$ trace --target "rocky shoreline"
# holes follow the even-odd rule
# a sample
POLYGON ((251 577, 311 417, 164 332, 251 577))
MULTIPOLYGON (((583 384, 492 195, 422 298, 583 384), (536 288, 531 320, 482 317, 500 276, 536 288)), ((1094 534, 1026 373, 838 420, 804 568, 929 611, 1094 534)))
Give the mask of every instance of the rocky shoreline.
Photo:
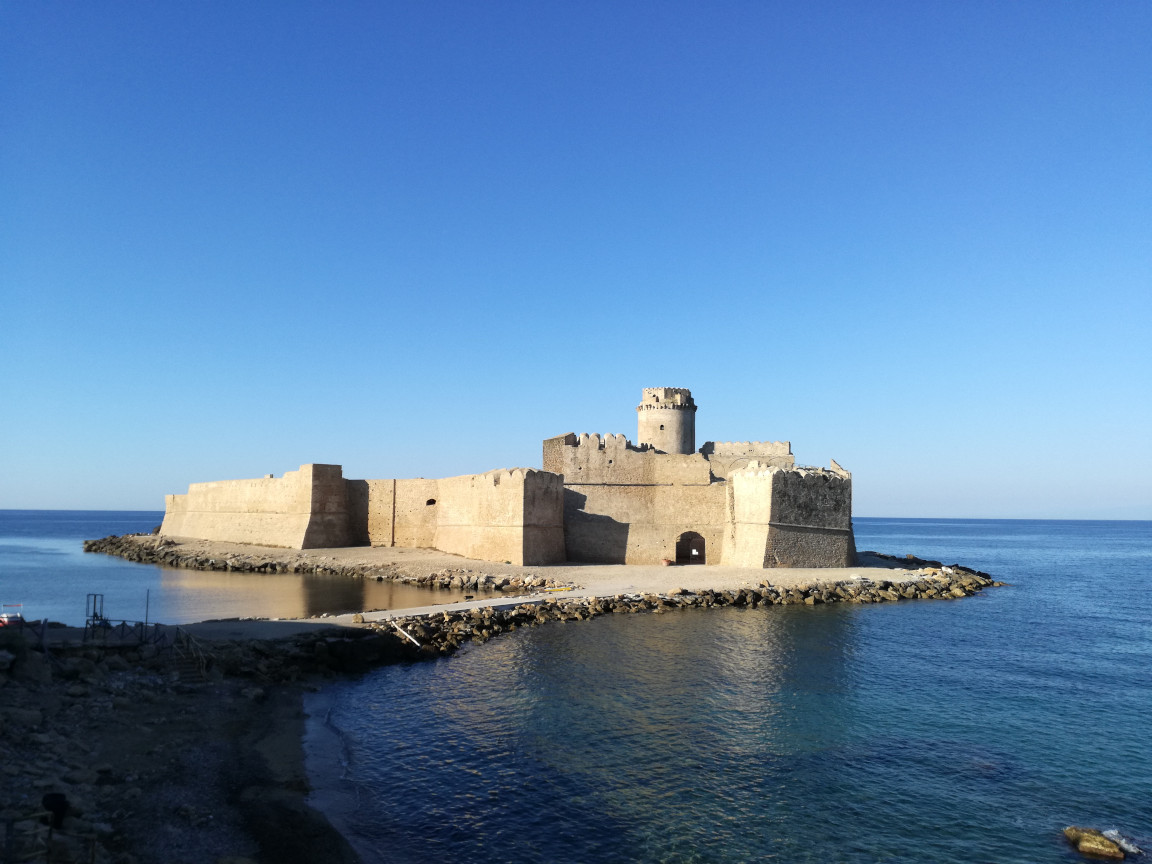
MULTIPOLYGON (((251 550, 241 554, 205 555, 147 534, 85 542, 85 550, 168 566, 247 572, 309 572, 473 589, 490 599, 469 606, 420 614, 388 613, 346 615, 347 623, 280 638, 199 640, 181 629, 171 646, 84 643, 76 632, 37 640, 24 633, 0 631, 0 764, 5 779, 0 797, 0 829, 6 833, 5 861, 51 855, 51 860, 131 864, 213 861, 222 864, 262 861, 350 862, 357 858, 346 842, 306 801, 308 786, 303 764, 301 694, 333 679, 382 665, 444 657, 470 641, 481 642, 519 627, 588 619, 607 614, 665 614, 689 608, 878 603, 967 597, 998 583, 984 572, 912 557, 872 556, 904 574, 891 579, 864 577, 773 585, 766 577, 756 586, 720 589, 700 588, 590 596, 549 594, 513 598, 509 593, 571 586, 539 574, 484 573, 470 567, 407 568, 401 564, 369 565, 292 558, 287 550, 251 550), (67 801, 67 810, 56 829, 46 808, 54 793, 67 801)), ((887 570, 868 569, 880 578, 887 570)))
MULTIPOLYGON (((895 580, 858 577, 776 587, 766 578, 754 587, 721 590, 680 588, 670 592, 621 593, 608 596, 536 596, 518 604, 511 596, 507 606, 485 605, 413 615, 396 612, 368 621, 363 614, 352 615, 349 622, 356 627, 340 633, 296 638, 287 652, 268 652, 258 648, 264 640, 252 640, 249 647, 261 655, 254 668, 259 675, 291 680, 299 676, 336 671, 359 671, 381 663, 407 661, 450 654, 470 640, 482 641, 522 626, 533 626, 553 621, 583 621, 606 614, 667 613, 678 609, 802 604, 813 606, 840 602, 866 604, 922 599, 956 599, 971 596, 986 588, 1005 584, 976 569, 911 556, 900 557, 868 552, 873 558, 922 573, 918 578, 895 580)), ((464 568, 426 573, 407 572, 399 565, 376 566, 284 560, 271 551, 224 557, 183 553, 177 543, 148 535, 125 535, 84 542, 85 551, 113 554, 134 561, 184 567, 245 572, 311 572, 364 578, 387 579, 433 587, 458 587, 496 594, 573 587, 544 577, 521 578, 473 572, 464 568)), ((242 666, 228 670, 231 674, 252 672, 242 666)))
POLYGON ((172 540, 152 535, 115 535, 84 542, 83 551, 113 555, 133 562, 196 570, 270 574, 289 573, 368 578, 443 589, 456 588, 470 590, 518 593, 540 588, 570 587, 570 583, 556 581, 543 576, 518 577, 479 572, 466 568, 444 568, 432 573, 409 572, 397 564, 372 565, 354 564, 289 557, 272 550, 220 555, 184 551, 181 545, 172 540))
POLYGON ((936 566, 940 574, 905 582, 854 580, 779 588, 766 581, 756 588, 729 590, 679 590, 670 594, 622 594, 608 597, 546 598, 537 602, 517 604, 511 608, 485 607, 415 616, 400 615, 365 624, 381 634, 399 630, 424 656, 450 654, 468 641, 483 641, 522 626, 534 626, 552 621, 573 621, 588 620, 605 614, 666 613, 681 609, 721 607, 757 607, 763 605, 819 605, 842 602, 863 604, 896 602, 915 599, 955 599, 971 596, 987 587, 1005 585, 986 574, 956 565, 944 569, 938 563, 916 559, 917 565, 936 566))

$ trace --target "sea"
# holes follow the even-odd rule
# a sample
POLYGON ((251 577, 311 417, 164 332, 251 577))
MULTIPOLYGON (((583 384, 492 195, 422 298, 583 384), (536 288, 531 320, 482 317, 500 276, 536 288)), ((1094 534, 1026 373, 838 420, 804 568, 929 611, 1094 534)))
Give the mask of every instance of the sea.
MULTIPOLYGON (((1080 862, 1060 833, 1069 824, 1116 830, 1152 850, 1152 522, 891 519, 857 518, 858 548, 966 564, 1010 584, 965 599, 908 601, 895 604, 705 609, 611 617, 521 629, 432 662, 381 668, 309 696, 307 749, 314 805, 322 808, 368 862, 912 862, 1080 862)), ((82 538, 152 529, 161 514, 0 512, 0 601, 26 596, 38 616, 73 620, 88 591, 102 590, 109 602, 137 617, 148 591, 154 621, 201 614, 195 591, 152 568, 77 551, 82 538)), ((201 593, 227 596, 229 586, 214 584, 201 593)))
POLYGON ((893 604, 694 609, 659 615, 623 615, 517 630, 439 661, 383 668, 311 699, 310 765, 317 802, 368 862, 904 862, 1028 864, 1082 861, 1061 836, 1067 824, 1117 830, 1152 850, 1152 522, 876 519, 855 519, 858 548, 969 565, 1010 584, 961 600, 922 600, 893 604))

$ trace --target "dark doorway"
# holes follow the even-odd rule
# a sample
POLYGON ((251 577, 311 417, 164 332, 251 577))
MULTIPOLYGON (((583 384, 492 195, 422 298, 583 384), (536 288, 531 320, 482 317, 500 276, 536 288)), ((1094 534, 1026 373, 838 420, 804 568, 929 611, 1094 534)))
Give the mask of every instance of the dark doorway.
POLYGON ((705 540, 701 535, 695 532, 684 532, 678 539, 676 543, 676 563, 681 565, 694 564, 706 564, 705 551, 705 540))

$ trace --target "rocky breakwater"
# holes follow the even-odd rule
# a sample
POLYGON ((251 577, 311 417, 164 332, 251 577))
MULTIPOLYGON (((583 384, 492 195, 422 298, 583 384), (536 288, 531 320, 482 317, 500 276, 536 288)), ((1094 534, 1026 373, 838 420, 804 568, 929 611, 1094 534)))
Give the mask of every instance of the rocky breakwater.
POLYGON ((909 581, 854 579, 778 588, 766 581, 754 588, 691 591, 683 588, 669 594, 621 594, 608 597, 551 597, 506 607, 487 606, 415 616, 396 616, 370 623, 377 632, 398 632, 425 657, 452 653, 467 641, 483 641, 514 629, 555 621, 566 622, 586 620, 607 614, 666 613, 688 608, 735 607, 755 608, 764 605, 819 605, 839 602, 864 604, 891 603, 916 599, 957 599, 971 596, 987 587, 1005 585, 987 574, 958 565, 947 566, 909 556, 900 560, 891 556, 876 556, 925 569, 925 575, 909 581))
POLYGON ((484 592, 522 593, 539 588, 569 587, 570 583, 561 583, 539 575, 521 575, 491 574, 465 568, 440 568, 431 572, 424 572, 395 563, 379 565, 352 562, 342 563, 322 555, 323 550, 315 550, 317 554, 305 554, 290 550, 278 550, 255 547, 248 551, 224 555, 209 554, 191 549, 172 539, 146 534, 114 535, 100 539, 83 541, 84 552, 109 554, 134 562, 189 569, 249 573, 290 573, 377 579, 441 589, 454 588, 484 592))

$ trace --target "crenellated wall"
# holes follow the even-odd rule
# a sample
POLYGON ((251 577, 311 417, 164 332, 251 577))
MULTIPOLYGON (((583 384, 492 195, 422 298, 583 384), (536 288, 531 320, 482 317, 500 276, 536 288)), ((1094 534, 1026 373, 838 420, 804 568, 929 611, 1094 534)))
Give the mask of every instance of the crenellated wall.
POLYGON ((187 537, 290 548, 315 548, 346 545, 350 542, 347 495, 340 465, 311 464, 285 474, 280 478, 271 477, 190 484, 187 495, 166 495, 166 513, 161 529, 161 535, 187 537))
POLYGON ((564 475, 566 486, 581 484, 642 485, 696 484, 707 485, 711 480, 707 460, 700 454, 666 454, 647 447, 634 445, 623 435, 586 434, 577 435, 571 434, 545 440, 543 450, 544 470, 564 475))
POLYGON ((684 454, 661 453, 650 447, 633 445, 624 435, 570 434, 545 440, 543 449, 544 469, 563 475, 565 541, 568 560, 584 562, 642 564, 660 563, 662 558, 676 559, 676 537, 693 530, 704 537, 714 563, 718 563, 728 525, 725 485, 713 483, 707 460, 700 453, 684 454))
POLYGON ((705 442, 700 451, 708 461, 713 475, 716 479, 725 479, 734 471, 746 467, 753 462, 785 468, 794 467, 795 461, 791 449, 790 442, 775 442, 760 441, 756 442, 705 442))

